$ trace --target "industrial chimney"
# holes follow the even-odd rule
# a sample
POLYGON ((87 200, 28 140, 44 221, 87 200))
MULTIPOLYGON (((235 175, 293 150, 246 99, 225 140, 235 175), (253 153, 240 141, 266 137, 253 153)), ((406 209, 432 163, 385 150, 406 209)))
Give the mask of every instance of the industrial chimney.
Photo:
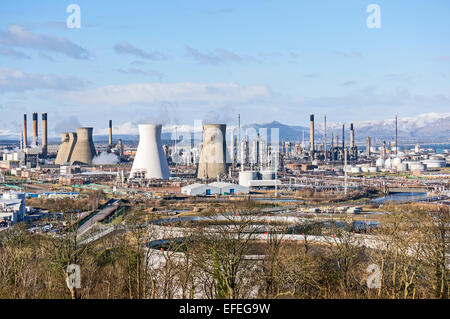
POLYGON ((38 115, 35 111, 35 113, 33 113, 33 137, 32 144, 33 146, 37 146, 38 144, 38 115))
POLYGON ((47 113, 42 113, 42 153, 41 151, 42 158, 47 158, 47 146, 48 148, 47 139, 47 113))
POLYGON ((367 157, 370 157, 371 153, 370 149, 371 147, 371 140, 370 136, 367 136, 366 141, 366 151, 367 157))
POLYGON ((24 121, 23 138, 23 149, 26 149, 27 147, 27 116, 28 115, 24 114, 24 121))
POLYGON ((310 116, 310 151, 313 152, 315 151, 315 144, 314 127, 314 116, 312 113, 310 116))
POLYGON ((138 124, 139 132, 139 142, 136 154, 133 163, 130 175, 130 178, 161 179, 167 179, 170 177, 170 173, 165 154, 162 146, 161 137, 162 124, 138 124))
POLYGON ((70 162, 72 166, 75 163, 88 165, 92 165, 92 160, 95 156, 96 152, 92 137, 93 127, 81 127, 77 129, 77 140, 74 148, 70 157, 70 162))
POLYGON ((112 145, 112 120, 109 120, 109 145, 112 145))
POLYGON ((225 136, 226 132, 226 124, 205 124, 203 127, 203 145, 198 166, 197 175, 198 178, 216 178, 220 175, 227 175, 226 151, 227 153, 225 136))
POLYGON ((351 123, 350 126, 350 146, 352 149, 355 145, 354 140, 354 130, 353 123, 351 123))
POLYGON ((343 124, 342 127, 342 149, 346 148, 345 147, 345 124, 343 124))

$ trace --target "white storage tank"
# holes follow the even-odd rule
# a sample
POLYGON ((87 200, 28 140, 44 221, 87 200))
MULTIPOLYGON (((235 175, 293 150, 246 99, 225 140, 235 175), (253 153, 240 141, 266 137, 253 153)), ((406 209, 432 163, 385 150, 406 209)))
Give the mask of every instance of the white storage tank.
POLYGON ((275 172, 273 171, 267 170, 265 171, 261 171, 261 176, 262 178, 260 179, 265 180, 274 180, 275 178, 275 172))
POLYGON ((417 172, 421 172, 426 170, 425 164, 424 166, 423 164, 419 162, 415 162, 415 163, 410 164, 410 166, 409 166, 411 171, 417 172))
POLYGON ((257 172, 255 171, 240 171, 239 174, 239 185, 247 187, 249 187, 249 182, 252 180, 257 180, 257 172))
POLYGON ((384 160, 382 158, 378 158, 376 162, 376 166, 379 167, 384 167, 384 160))
POLYGON ((421 163, 427 166, 427 168, 441 168, 446 166, 446 162, 444 160, 430 159, 428 160, 421 161, 423 162, 421 163))

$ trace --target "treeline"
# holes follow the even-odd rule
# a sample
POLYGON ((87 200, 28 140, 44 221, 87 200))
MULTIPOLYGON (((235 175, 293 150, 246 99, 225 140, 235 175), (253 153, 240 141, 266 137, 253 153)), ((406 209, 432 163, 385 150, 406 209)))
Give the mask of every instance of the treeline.
MULTIPOLYGON (((81 245, 77 242, 74 229, 59 237, 28 234, 24 228, 16 226, 0 233, 0 298, 295 298, 449 298, 449 279, 448 256, 450 252, 450 217, 448 207, 407 205, 390 207, 391 214, 369 235, 360 235, 337 228, 329 229, 329 235, 320 242, 312 241, 313 234, 304 233, 304 241, 291 241, 285 234, 285 226, 257 225, 252 219, 259 211, 249 203, 240 203, 233 207, 228 223, 218 223, 214 226, 200 227, 190 224, 185 227, 172 227, 151 224, 156 215, 143 214, 141 208, 131 209, 125 218, 128 231, 88 245, 81 245), (81 289, 69 289, 66 284, 67 276, 66 269, 71 263, 81 266, 81 289), (164 242, 155 241, 162 238, 174 238, 164 242)), ((226 211, 218 210, 209 217, 213 220, 226 211)))

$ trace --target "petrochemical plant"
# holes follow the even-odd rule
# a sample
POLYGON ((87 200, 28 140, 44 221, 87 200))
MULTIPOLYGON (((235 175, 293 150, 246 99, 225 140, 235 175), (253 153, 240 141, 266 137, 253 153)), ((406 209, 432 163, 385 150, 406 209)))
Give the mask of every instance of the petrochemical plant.
POLYGON ((346 194, 350 191, 371 188, 387 194, 395 190, 419 189, 432 194, 448 194, 448 174, 445 170, 450 160, 447 149, 441 155, 430 149, 422 150, 418 144, 414 149, 400 151, 397 142, 397 119, 392 143, 381 142, 376 148, 370 136, 365 137, 365 145, 356 145, 357 127, 351 122, 349 126, 349 142, 346 141, 346 128, 344 124, 341 131, 332 130, 327 141, 327 119, 325 115, 319 141, 314 114, 309 115, 309 143, 305 143, 305 133, 295 141, 280 141, 278 129, 256 129, 250 127, 242 128, 239 114, 236 127, 227 128, 226 123, 204 124, 201 140, 183 140, 176 136, 174 140, 162 139, 163 124, 138 124, 139 142, 126 144, 120 139, 114 142, 112 121, 109 119, 109 130, 108 143, 93 143, 94 127, 78 127, 75 132, 61 132, 60 145, 48 145, 48 113, 42 113, 41 141, 38 137, 38 113, 33 113, 33 133, 30 145, 27 136, 27 117, 25 113, 19 148, 3 148, 0 162, 2 187, 4 191, 12 190, 48 193, 48 187, 57 194, 86 189, 100 189, 116 196, 143 196, 149 198, 171 196, 269 196, 276 197, 306 189, 333 194, 346 194), (426 183, 419 183, 417 179, 404 179, 405 175, 428 178, 426 183), (8 176, 22 181, 14 184, 5 180, 8 176))

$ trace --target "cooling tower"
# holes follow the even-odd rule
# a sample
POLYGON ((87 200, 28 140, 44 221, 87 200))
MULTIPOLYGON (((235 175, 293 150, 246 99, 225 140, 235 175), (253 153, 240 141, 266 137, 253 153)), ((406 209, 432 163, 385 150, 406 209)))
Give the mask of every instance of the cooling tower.
POLYGON ((42 152, 42 158, 47 158, 47 118, 47 113, 42 113, 42 152))
POLYGON ((96 152, 92 137, 93 128, 89 127, 81 127, 77 129, 77 138, 75 146, 70 157, 70 161, 71 165, 75 163, 79 164, 92 165, 92 160, 96 154, 96 152))
POLYGON ((130 178, 161 179, 167 179, 170 177, 170 173, 165 154, 163 150, 161 139, 161 134, 162 124, 139 124, 139 143, 130 174, 130 178))
POLYGON ((219 174, 225 175, 227 174, 226 151, 226 139, 225 141, 226 128, 226 124, 207 124, 203 126, 203 145, 198 166, 197 175, 198 178, 217 178, 219 174))
POLYGON ((69 133, 62 133, 61 136, 61 142, 59 147, 58 150, 57 156, 55 160, 55 164, 62 165, 60 164, 66 163, 70 161, 70 155, 72 144, 71 146, 70 137, 69 133))

